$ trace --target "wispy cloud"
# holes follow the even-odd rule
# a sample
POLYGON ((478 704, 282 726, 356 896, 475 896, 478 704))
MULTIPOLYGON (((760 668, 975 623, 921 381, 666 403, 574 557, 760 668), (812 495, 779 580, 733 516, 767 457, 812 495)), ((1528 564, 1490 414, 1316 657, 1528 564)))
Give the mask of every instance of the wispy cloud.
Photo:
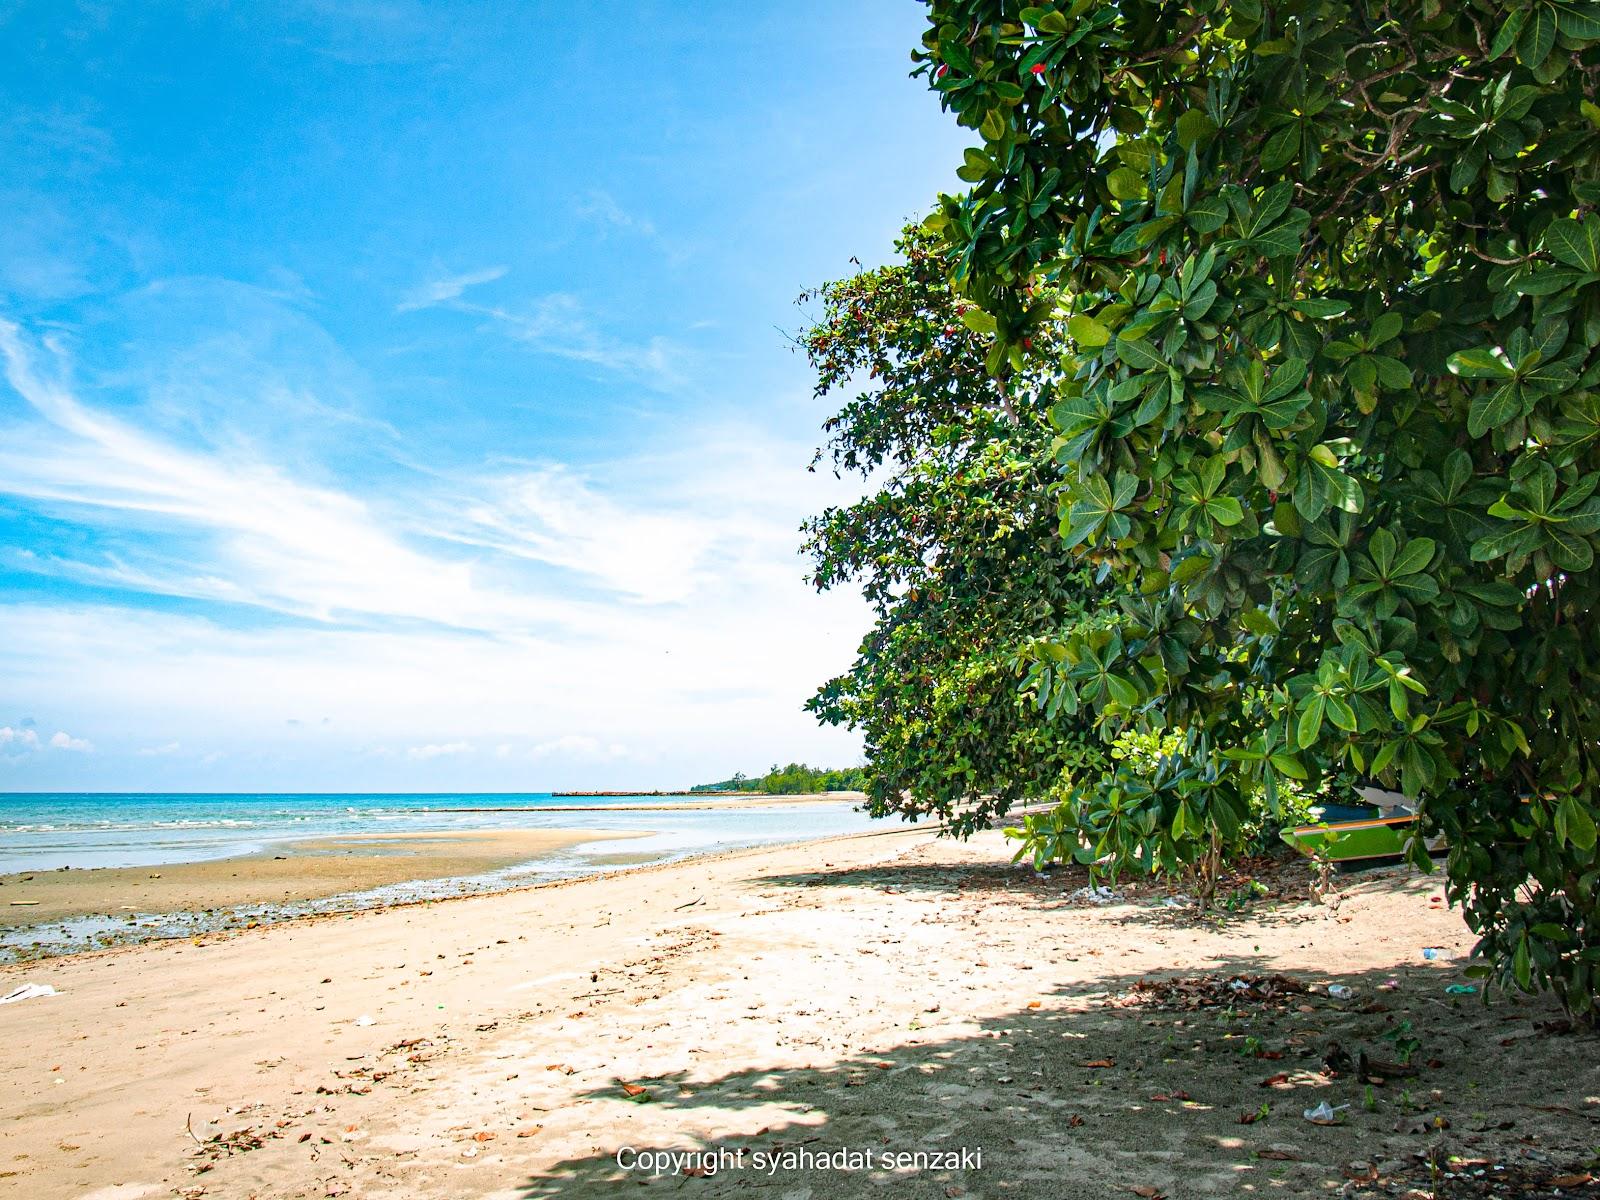
POLYGON ((626 211, 610 193, 597 189, 589 192, 577 205, 576 210, 579 216, 602 226, 646 237, 655 237, 656 231, 653 221, 626 211))
MULTIPOLYGON (((8 604, 6 645, 0 647, 0 699, 19 711, 63 713, 74 740, 94 743, 97 762, 124 764, 115 785, 214 785, 200 769, 225 754, 236 786, 408 787, 406 770, 447 759, 480 784, 515 788, 581 781, 598 763, 645 784, 674 779, 672 763, 759 759, 786 746, 837 744, 840 762, 854 754, 848 731, 817 733, 799 704, 822 677, 845 664, 866 619, 857 599, 814 595, 801 584, 795 527, 831 484, 805 472, 806 449, 747 427, 686 427, 650 455, 585 466, 551 462, 345 480, 257 443, 186 441, 146 428, 132 407, 112 412, 77 395, 68 359, 11 325, 0 324, 0 367, 26 407, 0 426, 0 493, 26 509, 65 518, 91 535, 38 542, 7 565, 62 582, 57 602, 8 604), (140 609, 96 599, 70 583, 118 590, 140 609), (181 614, 147 607, 159 595, 198 601, 181 614), (284 721, 314 701, 317 735, 284 721), (208 754, 165 752, 194 742, 208 754)), ((38 745, 40 735, 13 722, 0 753, 40 764, 70 756, 38 745)))
POLYGON ((87 507, 190 528, 216 539, 202 566, 153 556, 141 565, 110 557, 101 562, 52 560, 46 567, 93 584, 259 606, 327 622, 357 616, 400 617, 468 628, 495 629, 580 621, 581 611, 560 600, 542 600, 477 584, 469 561, 446 559, 409 545, 383 523, 365 502, 342 491, 296 481, 281 468, 236 449, 183 448, 81 403, 57 377, 46 374, 16 325, 0 321, 0 350, 10 384, 44 420, 44 426, 13 429, 0 447, 0 491, 46 503, 87 507))
POLYGON ((706 552, 729 531, 727 522, 709 518, 703 512, 644 509, 619 503, 567 468, 552 465, 483 481, 479 495, 441 511, 434 531, 441 537, 570 570, 622 595, 653 604, 682 601, 695 591, 706 552))
POLYGON ((86 739, 71 736, 64 731, 57 731, 50 739, 48 745, 53 749, 79 753, 88 753, 94 750, 93 744, 86 739))
POLYGON ((468 289, 500 279, 507 274, 508 268, 502 265, 436 279, 425 283, 407 292, 397 304, 397 311, 402 312, 414 311, 434 307, 458 300, 468 289))
POLYGON ((445 743, 432 743, 409 747, 406 752, 406 757, 413 761, 426 761, 434 759, 474 754, 476 749, 472 744, 462 741, 445 743))
POLYGON ((453 304, 457 310, 487 318, 494 329, 537 352, 589 364, 636 379, 662 391, 680 388, 686 383, 683 365, 687 356, 683 347, 667 337, 655 336, 639 341, 631 341, 603 332, 575 296, 558 293, 540 298, 521 308, 476 305, 463 301, 453 304))

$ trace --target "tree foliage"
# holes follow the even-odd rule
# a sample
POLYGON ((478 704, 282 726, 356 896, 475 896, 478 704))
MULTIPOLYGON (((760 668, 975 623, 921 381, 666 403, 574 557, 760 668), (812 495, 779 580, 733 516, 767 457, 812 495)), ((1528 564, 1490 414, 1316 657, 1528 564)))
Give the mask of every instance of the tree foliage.
MULTIPOLYGON (((1071 769, 1100 763, 1097 740, 1087 720, 1075 732, 1018 695, 1025 647, 1098 604, 1092 573, 1056 540, 1050 422, 1040 409, 1005 413, 1004 398, 983 364, 989 326, 982 313, 957 299, 947 282, 951 264, 934 251, 930 235, 912 229, 897 246, 905 261, 828 284, 801 300, 820 302, 822 312, 801 340, 823 396, 850 387, 860 389, 825 426, 830 438, 816 462, 870 481, 868 493, 852 504, 831 508, 805 526, 818 589, 857 583, 875 610, 875 621, 851 670, 825 684, 807 706, 822 720, 861 729, 867 749, 867 789, 874 814, 948 818, 958 833, 981 827, 1021 797, 1041 793, 1071 769)), ((1056 344, 1049 331, 1038 331, 1042 344, 1056 344)))
POLYGON ((1088 711, 1103 731, 1172 729, 1185 740, 1171 770, 1190 781, 1163 822, 1211 824, 1251 794, 1271 802, 1280 780, 1381 780, 1419 799, 1427 828, 1449 835, 1448 880, 1497 975, 1524 988, 1552 986, 1575 1012, 1592 1011, 1600 974, 1596 817, 1600 810, 1600 627, 1596 622, 1600 447, 1600 5, 1576 0, 1071 0, 1035 7, 1007 0, 933 0, 918 69, 977 142, 959 170, 970 191, 942 199, 934 220, 958 289, 987 315, 986 366, 1008 386, 1022 431, 1049 411, 1060 494, 1058 544, 1134 595, 1117 620, 1066 632, 1038 659, 1033 682, 1065 712, 1088 711), (1066 323, 1067 345, 1037 335, 1066 323))
POLYGON ((768 773, 752 778, 739 771, 727 780, 692 787, 691 792, 748 792, 771 795, 790 795, 863 790, 865 781, 865 769, 860 767, 836 769, 815 768, 801 763, 791 763, 786 766, 774 765, 768 773))

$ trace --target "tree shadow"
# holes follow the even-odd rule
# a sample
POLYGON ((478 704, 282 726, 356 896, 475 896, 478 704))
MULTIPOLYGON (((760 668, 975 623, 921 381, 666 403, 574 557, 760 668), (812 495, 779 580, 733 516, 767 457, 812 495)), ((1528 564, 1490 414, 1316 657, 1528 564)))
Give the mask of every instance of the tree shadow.
MULTIPOLYGON (((613 1085, 583 1091, 575 1100, 592 1106, 597 1128, 625 1128, 633 1150, 722 1151, 724 1161, 680 1160, 654 1174, 607 1147, 553 1164, 525 1182, 521 1197, 616 1194, 644 1187, 718 1196, 755 1192, 795 1200, 858 1196, 1071 1198, 1342 1194, 1376 1198, 1426 1184, 1434 1197, 1474 1196, 1471 1169, 1457 1182, 1448 1173, 1452 1155, 1546 1177, 1582 1167, 1600 1134, 1600 1107, 1584 1101, 1599 1090, 1595 1037, 1536 1026, 1559 1016, 1548 1000, 1483 1002, 1443 990, 1461 978, 1460 964, 1400 964, 1338 977, 1353 997, 1335 999, 1310 975, 1268 997, 1228 986, 1229 978, 1261 976, 1263 962, 1247 954, 1216 963, 1207 989, 1145 994, 1134 985, 1176 976, 1119 974, 1053 992, 1035 1004, 941 1034, 936 1022, 894 1044, 799 1068, 752 1062, 636 1080, 639 1096, 613 1085), (1302 1113, 1324 1100, 1338 1110, 1337 1125, 1313 1125, 1302 1113), (947 1160, 885 1161, 886 1154, 948 1153, 947 1160), (1362 1052, 1379 1065, 1359 1075, 1362 1052)), ((1600 1195, 1577 1184, 1563 1196, 1600 1195)))

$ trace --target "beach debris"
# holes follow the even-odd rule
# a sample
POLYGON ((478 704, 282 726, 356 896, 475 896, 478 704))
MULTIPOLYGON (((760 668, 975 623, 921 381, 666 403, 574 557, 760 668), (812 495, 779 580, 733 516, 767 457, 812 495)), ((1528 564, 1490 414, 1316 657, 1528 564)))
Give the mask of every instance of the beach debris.
POLYGON ((534 1124, 523 1126, 517 1130, 515 1136, 518 1138, 527 1138, 534 1137, 542 1131, 543 1127, 542 1123, 534 1123, 534 1124))
POLYGON ((1191 898, 1183 894, 1176 894, 1164 898, 1162 902, 1163 907, 1171 909, 1186 908, 1192 906, 1194 902, 1191 898))
POLYGON ((1087 1069, 1107 1069, 1114 1068, 1116 1064, 1115 1060, 1107 1058, 1105 1059, 1099 1059, 1083 1063, 1083 1067, 1087 1069))
POLYGON ((640 1085, 624 1081, 619 1078, 617 1082, 628 1099, 638 1103, 645 1103, 649 1101, 650 1094, 648 1089, 640 1085))
POLYGON ((1422 950, 1422 956, 1427 961, 1437 961, 1447 957, 1446 951, 1442 948, 1438 947, 1424 947, 1422 950))
POLYGON ((9 902, 11 906, 38 906, 41 902, 37 900, 14 900, 9 902))
POLYGON ((1476 994, 1477 988, 1473 985, 1457 984, 1449 984, 1445 989, 1446 993, 1452 995, 1469 995, 1476 994))
POLYGON ((1085 902, 1098 905, 1120 902, 1125 899, 1124 894, 1104 885, 1082 887, 1071 893, 1068 897, 1069 902, 1085 902))
POLYGON ((1326 1126, 1335 1125, 1341 1123, 1341 1118, 1339 1114, 1350 1107, 1348 1103, 1332 1107, 1327 1101, 1323 1101, 1314 1107, 1304 1110, 1303 1115, 1304 1119, 1314 1124, 1326 1126))
POLYGON ((0 997, 0 1004, 14 1003, 29 999, 53 996, 59 994, 53 986, 46 984, 25 984, 0 997))
POLYGON ((1347 1000, 1354 998, 1354 990, 1347 986, 1342 984, 1329 984, 1326 989, 1327 993, 1331 998, 1339 1000, 1347 1000))
POLYGON ((363 1014, 356 1019, 355 1024, 360 1027, 367 1027, 376 1024, 375 1019, 369 1014, 363 1014))
POLYGON ((1136 1196, 1149 1200, 1165 1200, 1165 1194, 1157 1187, 1150 1185, 1139 1185, 1128 1188, 1136 1196))
POLYGON ((1134 983, 1129 1000, 1133 1003, 1152 1004, 1190 1010, 1214 1007, 1236 1007, 1244 1002, 1281 1006, 1286 1004, 1290 996, 1307 992, 1306 984, 1288 975, 1265 975, 1205 976, 1139 980, 1134 983))

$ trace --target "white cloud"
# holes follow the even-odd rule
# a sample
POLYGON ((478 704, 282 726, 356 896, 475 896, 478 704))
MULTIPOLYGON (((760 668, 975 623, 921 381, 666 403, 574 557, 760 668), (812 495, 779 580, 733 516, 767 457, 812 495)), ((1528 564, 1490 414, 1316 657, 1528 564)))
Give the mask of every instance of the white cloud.
POLYGON ((403 312, 419 310, 444 304, 457 300, 470 288, 497 280, 505 276, 508 270, 507 266, 495 266, 479 270, 433 280, 409 291, 402 297, 397 306, 397 311, 403 312))
POLYGON ((425 761, 439 758, 473 754, 476 748, 470 743, 459 741, 450 743, 438 744, 433 743, 407 748, 406 757, 414 761, 425 761))
MULTIPOLYGON (((303 455, 276 461, 258 444, 184 444, 82 401, 15 326, 0 324, 4 368, 34 419, 0 423, 0 492, 95 529, 115 552, 12 555, 11 567, 140 595, 175 595, 208 602, 184 611, 146 611, 88 600, 9 604, 0 660, 0 709, 69 712, 88 727, 126 729, 129 749, 96 755, 113 786, 216 784, 200 767, 227 756, 232 787, 403 788, 418 761, 449 760, 454 787, 590 786, 595 762, 609 762, 607 786, 656 785, 798 757, 854 761, 855 735, 818 727, 799 706, 817 685, 847 664, 868 619, 863 603, 848 594, 816 595, 802 583, 796 528, 803 515, 843 496, 848 486, 805 471, 809 448, 742 425, 684 427, 650 453, 583 468, 550 462, 403 479, 360 494, 308 472, 303 455), (179 740, 214 747, 207 756, 138 754, 179 740), (285 714, 313 712, 319 736, 285 726, 285 714), (252 610, 294 618, 256 617, 233 628, 237 614, 252 610), (411 747, 382 756, 372 746, 411 747)), ((19 753, 30 731, 12 728, 0 752, 19 753)))
POLYGON ((588 577, 611 590, 645 602, 660 603, 684 600, 693 593, 706 551, 727 531, 727 525, 698 512, 629 506, 597 491, 591 483, 562 467, 554 465, 489 480, 478 499, 452 506, 435 530, 443 537, 564 568, 588 577))
POLYGON ((51 748, 74 752, 85 753, 94 751, 94 745, 86 739, 74 737, 63 731, 57 731, 49 740, 48 744, 51 748))
POLYGON ((36 732, 30 728, 15 729, 9 726, 0 727, 0 747, 24 753, 40 748, 40 741, 36 732))
POLYGON ((495 329, 538 352, 590 364, 636 379, 660 390, 671 390, 685 385, 684 364, 687 354, 678 343, 658 335, 635 343, 601 331, 576 297, 559 293, 541 297, 521 308, 477 305, 458 300, 451 305, 460 311, 488 318, 495 329))
POLYGON ((181 750, 181 743, 177 741, 172 741, 157 746, 145 747, 135 751, 138 757, 163 757, 178 754, 181 750))
POLYGON ((565 735, 558 738, 542 742, 529 749, 527 757, 535 760, 552 757, 568 758, 589 761, 611 761, 626 757, 628 753, 625 747, 616 743, 609 743, 589 735, 565 735))
POLYGON ((626 211, 610 193, 597 189, 589 192, 577 207, 578 214, 598 224, 647 237, 653 237, 656 231, 654 225, 648 218, 640 217, 626 211))

